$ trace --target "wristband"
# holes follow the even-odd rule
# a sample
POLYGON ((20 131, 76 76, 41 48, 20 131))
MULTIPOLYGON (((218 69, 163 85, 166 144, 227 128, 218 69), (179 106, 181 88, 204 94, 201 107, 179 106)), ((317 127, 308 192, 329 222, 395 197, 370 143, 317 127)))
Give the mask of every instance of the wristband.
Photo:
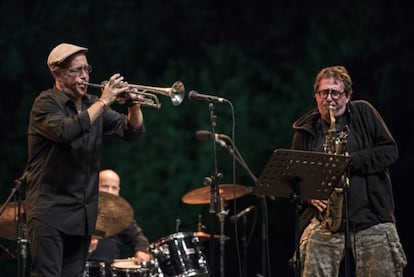
POLYGON ((107 104, 101 99, 99 99, 95 102, 101 102, 103 104, 103 108, 106 109, 107 108, 107 104))

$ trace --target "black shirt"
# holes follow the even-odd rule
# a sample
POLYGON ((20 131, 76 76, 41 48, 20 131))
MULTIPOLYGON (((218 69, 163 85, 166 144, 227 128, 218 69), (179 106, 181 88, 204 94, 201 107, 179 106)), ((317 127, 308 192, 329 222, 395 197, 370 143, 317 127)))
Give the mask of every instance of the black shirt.
POLYGON ((111 135, 127 140, 137 140, 144 129, 130 129, 126 116, 109 108, 104 111, 92 125, 86 109, 97 100, 97 96, 88 94, 82 98, 82 112, 78 114, 73 101, 61 91, 55 87, 40 93, 33 103, 28 130, 28 151, 26 200, 27 204, 27 219, 28 223, 35 217, 65 233, 73 235, 92 235, 95 229, 98 198, 98 175, 100 167, 102 140, 102 135, 111 135))

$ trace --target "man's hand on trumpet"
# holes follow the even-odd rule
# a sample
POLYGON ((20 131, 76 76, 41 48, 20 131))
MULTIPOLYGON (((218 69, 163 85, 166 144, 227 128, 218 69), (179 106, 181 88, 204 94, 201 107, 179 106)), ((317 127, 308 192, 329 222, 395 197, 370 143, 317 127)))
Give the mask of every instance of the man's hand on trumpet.
POLYGON ((109 81, 106 82, 102 90, 102 93, 100 99, 106 106, 110 106, 117 98, 119 96, 129 90, 128 86, 124 86, 123 83, 124 78, 125 77, 121 76, 118 72, 110 77, 109 81))
POLYGON ((141 93, 140 93, 138 89, 134 87, 126 85, 127 89, 128 88, 122 96, 122 97, 121 101, 118 101, 122 104, 124 104, 129 107, 130 107, 134 105, 140 105, 146 101, 146 97, 141 93))

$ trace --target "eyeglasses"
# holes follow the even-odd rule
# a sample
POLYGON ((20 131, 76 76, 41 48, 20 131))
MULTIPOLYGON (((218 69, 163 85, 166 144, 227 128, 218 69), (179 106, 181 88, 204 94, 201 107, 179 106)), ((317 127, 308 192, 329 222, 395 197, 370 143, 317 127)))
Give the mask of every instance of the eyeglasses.
POLYGON ((329 89, 325 89, 323 90, 317 91, 317 94, 324 98, 327 98, 330 93, 332 99, 336 100, 337 99, 344 94, 344 91, 341 92, 336 90, 329 89))
POLYGON ((83 66, 74 68, 70 68, 65 71, 68 72, 69 75, 76 76, 80 75, 83 72, 89 73, 88 74, 92 72, 92 66, 90 65, 86 65, 88 66, 83 66))

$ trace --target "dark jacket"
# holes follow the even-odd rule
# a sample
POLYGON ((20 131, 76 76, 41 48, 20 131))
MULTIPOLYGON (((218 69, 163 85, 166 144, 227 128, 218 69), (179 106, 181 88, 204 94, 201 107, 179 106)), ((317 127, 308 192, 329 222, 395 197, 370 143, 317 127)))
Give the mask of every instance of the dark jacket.
POLYGON ((26 196, 27 208, 26 215, 28 223, 32 218, 36 218, 65 233, 75 235, 92 235, 96 226, 98 195, 98 175, 100 166, 102 139, 103 135, 111 135, 127 140, 134 140, 139 138, 144 128, 136 130, 129 127, 126 115, 117 112, 109 108, 92 124, 86 109, 97 100, 97 96, 88 94, 82 99, 83 112, 77 114, 74 102, 62 92, 55 87, 41 93, 35 100, 32 107, 28 131, 28 161, 26 169, 26 179, 27 183, 26 196))
MULTIPOLYGON (((371 104, 362 100, 349 102, 342 122, 350 127, 345 150, 351 155, 351 163, 347 174, 350 179, 349 197, 349 217, 351 230, 364 228, 382 222, 394 222, 394 202, 391 181, 388 168, 397 160, 398 154, 397 145, 380 115, 371 104)), ((292 143, 292 149, 311 151, 321 151, 321 146, 323 135, 321 119, 318 110, 314 109, 301 117, 293 125, 295 132, 292 143)), ((301 216, 300 225, 306 226, 311 216, 316 215, 317 210, 308 204, 305 211, 301 216)))

